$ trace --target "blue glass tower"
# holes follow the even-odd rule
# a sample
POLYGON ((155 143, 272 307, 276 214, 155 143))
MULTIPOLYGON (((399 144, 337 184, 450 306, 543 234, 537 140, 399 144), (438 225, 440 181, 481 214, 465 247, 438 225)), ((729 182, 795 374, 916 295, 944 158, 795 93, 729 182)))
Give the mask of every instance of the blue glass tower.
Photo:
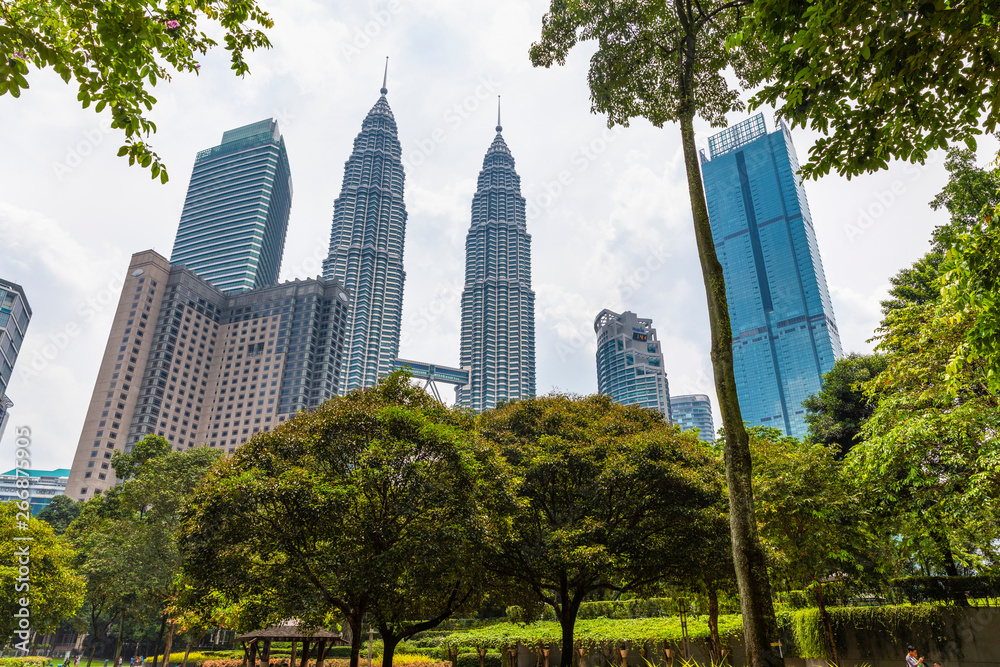
POLYGON ((798 438, 807 433, 802 400, 820 389, 822 377, 843 354, 804 187, 797 173, 799 166, 789 130, 783 123, 775 132, 767 133, 762 113, 712 136, 709 141, 710 159, 702 153, 702 170, 714 242, 724 272, 733 339, 737 390, 743 419, 750 424, 775 427, 798 438))
POLYGON ((650 318, 638 318, 636 314, 628 311, 620 314, 604 309, 595 318, 594 327, 597 338, 597 372, 599 393, 611 396, 615 402, 625 405, 636 405, 660 411, 669 420, 671 416, 668 385, 661 348, 650 318))
POLYGON ((512 155, 503 138, 498 114, 497 133, 485 156, 472 203, 472 219, 466 242, 465 282, 461 300, 462 316, 460 366, 469 371, 469 383, 456 389, 456 403, 480 412, 491 408, 501 401, 535 396, 534 293, 531 288, 530 236, 527 232, 525 203, 512 155))
POLYGON ((220 145, 197 154, 170 262, 175 265, 184 265, 223 292, 240 291, 277 284, 292 199, 292 185, 286 148, 276 120, 268 119, 225 132, 220 145))
POLYGON ((345 167, 341 193, 335 201, 329 254, 323 265, 323 277, 328 280, 335 279, 351 293, 346 328, 346 337, 339 393, 372 386, 380 378, 391 372, 398 353, 404 280, 403 259, 406 213, 403 197, 404 177, 397 126, 386 98, 387 91, 384 80, 381 95, 364 120, 345 167))
POLYGON ((9 417, 9 408, 13 406, 12 400, 7 397, 6 393, 13 371, 32 313, 22 287, 14 283, 0 280, 0 437, 1 439, 9 417))
POLYGON ((707 395, 701 394, 671 396, 669 400, 672 420, 675 425, 680 426, 683 431, 698 429, 700 439, 707 442, 715 442, 715 432, 710 399, 707 395))

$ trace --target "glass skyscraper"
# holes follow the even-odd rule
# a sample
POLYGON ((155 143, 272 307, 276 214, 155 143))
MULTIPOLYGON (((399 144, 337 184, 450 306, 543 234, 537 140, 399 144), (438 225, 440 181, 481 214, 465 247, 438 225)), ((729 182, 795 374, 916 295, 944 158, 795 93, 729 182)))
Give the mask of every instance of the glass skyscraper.
POLYGON ((9 408, 13 406, 13 402, 6 395, 13 371, 32 313, 22 287, 12 282, 0 280, 0 439, 9 418, 9 408))
POLYGON ((502 136, 498 117, 497 133, 485 156, 472 203, 471 225, 466 240, 465 282, 461 302, 462 312, 460 366, 469 371, 469 383, 456 389, 456 403, 479 412, 492 408, 500 401, 521 399, 535 395, 534 293, 531 288, 530 236, 526 229, 526 211, 514 160, 502 136))
POLYGON ((287 154, 276 120, 268 119, 225 132, 220 145, 197 153, 170 261, 173 265, 184 265, 223 292, 241 291, 276 284, 278 277, 292 199, 292 185, 287 154))
POLYGON ((715 431, 710 400, 707 395, 699 394, 671 396, 670 401, 671 416, 674 424, 681 427, 684 431, 699 429, 699 439, 708 442, 715 442, 715 431))
POLYGON ((595 317, 594 327, 597 338, 597 364, 598 392, 612 397, 615 402, 625 405, 636 405, 660 411, 669 420, 671 416, 668 384, 660 345, 651 319, 640 318, 634 313, 627 311, 621 314, 605 309, 595 317))
POLYGON ((768 133, 760 113, 709 138, 710 159, 702 153, 702 171, 714 242, 724 273, 733 338, 736 382, 742 416, 749 424, 775 427, 798 438, 807 433, 802 400, 820 389, 822 377, 843 354, 805 191, 797 173, 799 166, 789 130, 782 122, 776 131, 768 133))
POLYGON ((351 300, 347 319, 343 366, 339 392, 343 394, 353 389, 369 387, 392 370, 398 352, 404 280, 403 253, 406 220, 407 216, 403 199, 404 177, 397 127, 386 97, 387 90, 383 82, 381 95, 364 120, 345 168, 341 193, 335 201, 329 254, 323 265, 323 277, 328 280, 335 279, 351 293, 351 300))

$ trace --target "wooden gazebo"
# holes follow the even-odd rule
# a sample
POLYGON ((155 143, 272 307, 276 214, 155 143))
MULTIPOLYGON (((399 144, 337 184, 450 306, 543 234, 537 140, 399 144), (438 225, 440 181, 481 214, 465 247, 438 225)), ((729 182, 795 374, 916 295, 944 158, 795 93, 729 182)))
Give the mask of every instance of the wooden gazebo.
POLYGON ((326 651, 329 646, 347 644, 340 633, 336 633, 321 629, 310 630, 300 626, 296 620, 291 622, 247 633, 237 638, 242 644, 244 655, 243 667, 258 667, 258 655, 260 660, 260 667, 270 667, 270 651, 272 642, 291 642, 290 667, 295 667, 297 643, 302 643, 300 667, 308 667, 309 653, 315 653, 316 659, 315 667, 323 667, 326 651))

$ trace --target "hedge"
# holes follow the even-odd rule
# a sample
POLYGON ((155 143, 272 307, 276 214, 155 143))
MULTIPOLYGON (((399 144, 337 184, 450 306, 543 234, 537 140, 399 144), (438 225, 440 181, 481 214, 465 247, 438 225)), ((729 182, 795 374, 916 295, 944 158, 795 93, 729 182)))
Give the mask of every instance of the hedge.
POLYGON ((26 657, 10 657, 0 658, 0 667, 40 667, 56 661, 58 659, 38 656, 28 656, 26 657))
POLYGON ((973 576, 969 577, 907 577, 890 580, 891 586, 897 590, 912 604, 927 602, 964 602, 968 598, 993 598, 1000 597, 1000 576, 973 576))
MULTIPOLYGON (((630 642, 637 645, 650 641, 664 641, 676 643, 682 641, 682 632, 679 618, 675 616, 627 620, 617 619, 585 619, 577 621, 574 634, 577 642, 583 647, 591 647, 614 642, 630 642)), ((451 635, 444 640, 441 645, 450 648, 469 647, 474 648, 501 648, 517 644, 534 645, 539 643, 558 644, 561 639, 561 628, 558 623, 542 621, 526 625, 503 623, 451 635)), ((725 637, 742 635, 742 618, 738 615, 719 615, 719 633, 725 637)), ((688 618, 688 637, 693 640, 709 639, 710 634, 706 615, 688 618)))
MULTIPOLYGON (((393 667, 453 667, 450 663, 433 661, 425 656, 419 655, 395 655, 393 662, 393 667)), ((204 662, 202 667, 242 667, 243 663, 242 660, 209 660, 204 662)), ((324 661, 324 667, 349 667, 349 660, 339 659, 329 659, 324 661)), ((270 667, 288 667, 288 660, 282 659, 278 661, 273 660, 269 662, 270 667)), ((315 667, 316 660, 308 660, 308 667, 315 667)), ((373 659, 373 667, 381 664, 381 656, 377 662, 373 659)), ((301 663, 296 659, 296 667, 301 663)), ((364 660, 358 664, 367 664, 364 660)), ((262 663, 258 660, 259 667, 262 663)))

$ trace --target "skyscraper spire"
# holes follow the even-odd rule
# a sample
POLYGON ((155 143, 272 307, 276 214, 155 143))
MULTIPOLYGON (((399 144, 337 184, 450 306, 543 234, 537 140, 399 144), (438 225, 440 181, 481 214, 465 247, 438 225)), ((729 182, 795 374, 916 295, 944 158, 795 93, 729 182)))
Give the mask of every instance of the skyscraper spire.
POLYGON ((386 55, 386 60, 384 76, 382 88, 381 87, 380 92, 383 96, 388 93, 386 85, 387 83, 387 70, 389 57, 386 55))
POLYGON ((462 316, 460 366, 469 370, 469 384, 457 388, 456 403, 479 412, 492 408, 500 401, 515 400, 535 395, 535 368, 534 293, 531 288, 530 236, 527 232, 525 204, 513 158, 502 136, 498 109, 497 133, 485 156, 472 204, 471 224, 466 241, 465 283, 461 299, 462 316))
POLYGON ((498 119, 496 129, 497 133, 502 132, 502 127, 500 117, 500 97, 498 94, 498 119))
POLYGON ((323 278, 339 281, 352 296, 348 312, 339 392, 343 394, 357 388, 369 387, 391 371, 398 352, 405 273, 403 269, 403 250, 406 222, 406 212, 403 194, 404 176, 397 126, 385 95, 384 82, 381 95, 364 120, 345 168, 340 194, 335 201, 329 254, 323 265, 323 278))

